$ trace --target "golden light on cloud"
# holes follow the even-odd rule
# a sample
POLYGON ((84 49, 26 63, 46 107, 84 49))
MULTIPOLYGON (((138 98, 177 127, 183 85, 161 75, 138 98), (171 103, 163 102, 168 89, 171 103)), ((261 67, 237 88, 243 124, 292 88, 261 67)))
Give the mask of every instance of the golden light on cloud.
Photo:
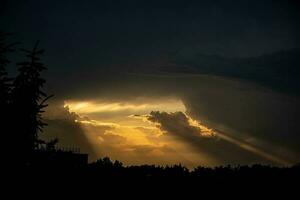
POLYGON ((115 123, 103 122, 102 122, 95 120, 76 120, 74 121, 82 124, 87 124, 95 126, 104 126, 115 127, 119 127, 119 125, 115 123))
POLYGON ((211 129, 203 125, 199 122, 198 121, 193 119, 189 116, 187 115, 188 120, 190 125, 196 127, 198 127, 201 131, 201 136, 208 137, 212 137, 216 135, 216 133, 212 130, 214 129, 211 129))
MULTIPOLYGON (((201 163, 205 165, 209 165, 216 161, 204 154, 200 157, 190 151, 188 146, 177 141, 164 138, 162 138, 163 132, 158 128, 156 124, 146 119, 149 114, 153 110, 169 112, 184 112, 187 110, 181 100, 174 98, 166 98, 162 99, 146 99, 133 102, 120 102, 92 101, 73 101, 71 100, 65 101, 64 107, 68 107, 70 112, 74 112, 81 117, 76 122, 80 123, 86 135, 90 142, 94 146, 95 152, 99 152, 99 157, 106 155, 119 159, 130 164, 140 164, 144 163, 165 165, 164 164, 184 163, 189 167, 193 167, 201 163), (105 130, 101 131, 105 126, 105 130), (117 154, 113 153, 117 150, 117 154), (143 154, 137 153, 141 151, 143 154)), ((191 124, 199 126, 201 125, 191 120, 191 124)), ((207 133, 210 131, 207 128, 207 133)))
POLYGON ((186 109, 184 105, 181 100, 175 99, 165 99, 161 100, 149 100, 142 103, 136 102, 111 102, 91 101, 87 101, 83 102, 79 101, 65 101, 65 107, 69 107, 69 109, 73 112, 80 114, 102 113, 113 112, 130 112, 136 114, 146 114, 154 110, 163 110, 167 112, 171 112, 180 111, 185 112, 186 109))
MULTIPOLYGON (((278 163, 287 164, 285 160, 261 150, 256 146, 246 142, 241 139, 237 139, 231 136, 207 127, 200 122, 187 115, 185 106, 181 100, 174 98, 167 99, 145 99, 136 101, 126 102, 88 101, 73 101, 71 100, 65 101, 64 107, 68 107, 71 112, 74 112, 80 117, 75 121, 81 124, 89 141, 95 147, 95 151, 99 153, 99 157, 104 155, 113 156, 117 159, 130 161, 129 164, 134 164, 143 163, 166 164, 172 162, 183 162, 191 168, 200 164, 213 166, 218 164, 218 161, 203 152, 193 152, 187 144, 173 139, 166 134, 159 123, 149 119, 151 111, 159 111, 174 117, 177 113, 181 113, 180 116, 187 120, 181 128, 191 127, 190 131, 195 129, 199 137, 210 138, 219 138, 235 145, 247 151, 251 152, 267 159, 278 163), (115 150, 119 153, 114 154, 115 150), (136 152, 144 152, 140 154, 136 152)), ((169 124, 176 126, 174 123, 182 123, 179 121, 174 121, 169 124)), ((179 133, 183 135, 188 133, 179 133)))

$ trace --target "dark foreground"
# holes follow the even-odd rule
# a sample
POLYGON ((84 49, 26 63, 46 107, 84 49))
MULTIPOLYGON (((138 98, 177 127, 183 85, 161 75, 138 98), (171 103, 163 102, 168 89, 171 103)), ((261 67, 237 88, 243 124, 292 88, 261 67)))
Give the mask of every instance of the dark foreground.
POLYGON ((178 187, 197 186, 214 187, 218 186, 227 187, 239 187, 248 186, 262 188, 271 186, 278 187, 298 185, 300 178, 300 165, 296 165, 288 167, 277 167, 257 164, 250 166, 221 166, 213 168, 199 167, 190 170, 181 165, 163 166, 148 165, 132 166, 124 166, 120 161, 112 161, 107 157, 92 163, 86 163, 84 158, 80 157, 79 161, 76 159, 64 159, 58 160, 54 157, 50 160, 39 157, 37 161, 18 166, 11 167, 8 174, 11 180, 17 180, 16 182, 21 182, 31 180, 31 182, 39 183, 43 184, 48 183, 55 182, 55 184, 67 184, 84 185, 88 183, 107 184, 111 183, 115 186, 119 184, 125 186, 130 183, 137 185, 146 183, 158 185, 163 184, 173 185, 178 187))
POLYGON ((202 199, 206 196, 227 198, 228 197, 237 197, 242 200, 245 197, 259 198, 263 195, 269 199, 275 196, 281 195, 282 199, 298 199, 299 192, 300 166, 282 167, 283 168, 262 165, 242 166, 230 167, 232 166, 223 166, 211 168, 200 167, 190 170, 180 165, 176 165, 165 167, 151 165, 131 166, 124 167, 118 162, 109 162, 106 158, 84 166, 66 166, 51 165, 47 166, 43 165, 27 166, 11 168, 6 175, 7 179, 4 183, 6 187, 17 193, 10 193, 14 195, 24 194, 25 190, 26 197, 41 196, 41 195, 50 196, 54 198, 62 197, 62 194, 68 198, 80 195, 85 199, 92 198, 96 195, 102 197, 106 197, 129 198, 134 197, 140 199, 149 198, 164 197, 168 199, 177 197, 182 197, 182 199, 202 199))

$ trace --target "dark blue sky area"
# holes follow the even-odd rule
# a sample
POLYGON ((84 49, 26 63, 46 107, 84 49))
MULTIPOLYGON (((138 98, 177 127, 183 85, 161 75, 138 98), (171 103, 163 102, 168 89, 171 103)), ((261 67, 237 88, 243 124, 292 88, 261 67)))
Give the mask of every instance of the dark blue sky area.
POLYGON ((47 50, 43 60, 49 68, 47 77, 50 83, 65 82, 68 76, 70 83, 79 78, 83 82, 93 82, 103 75, 107 77, 107 72, 128 72, 145 73, 161 71, 203 73, 249 80, 273 88, 294 93, 298 90, 299 61, 300 51, 295 49, 300 47, 299 37, 300 33, 300 2, 291 0, 239 0, 181 1, 177 0, 157 1, 120 1, 106 0, 96 1, 46 0, 42 1, 32 0, 2 0, 0 24, 4 30, 13 34, 10 40, 22 42, 22 47, 31 48, 36 40, 41 40, 41 47, 47 50), (258 57, 258 60, 250 59, 240 60, 240 58, 258 57), (261 56, 267 54, 274 54, 273 56, 261 56))
POLYGON ((113 65, 128 65, 165 62, 172 54, 194 54, 198 53, 217 54, 233 57, 240 56, 246 57, 259 55, 300 46, 298 35, 300 35, 299 25, 299 3, 295 1, 255 0, 233 1, 219 1, 215 0, 207 1, 113 1, 109 0, 95 1, 70 1, 52 0, 46 1, 23 0, 6 0, 1 6, 1 27, 5 30, 15 34, 15 39, 22 41, 29 48, 35 40, 40 39, 44 48, 47 50, 49 62, 64 68, 81 67, 86 64, 91 67, 113 65))

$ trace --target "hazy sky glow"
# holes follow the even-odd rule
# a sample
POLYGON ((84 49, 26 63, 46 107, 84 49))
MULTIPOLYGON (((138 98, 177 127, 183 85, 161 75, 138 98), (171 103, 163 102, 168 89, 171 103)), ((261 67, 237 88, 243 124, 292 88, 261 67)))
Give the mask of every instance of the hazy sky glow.
MULTIPOLYGON (((287 165, 292 163, 262 150, 253 143, 242 140, 209 128, 205 126, 198 121, 193 119, 186 114, 186 109, 182 101, 175 99, 163 99, 158 102, 154 99, 143 99, 140 103, 124 102, 103 102, 99 101, 95 102, 65 101, 64 107, 69 109, 70 112, 75 112, 78 116, 75 122, 81 124, 88 140, 98 157, 103 156, 104 149, 101 150, 101 147, 107 145, 111 146, 117 154, 117 158, 125 160, 129 164, 139 164, 146 154, 152 158, 151 162, 162 165, 173 162, 178 163, 182 162, 189 167, 196 167, 200 163, 204 165, 211 166, 219 164, 217 159, 212 156, 197 156, 198 152, 187 147, 185 142, 179 141, 172 138, 167 139, 163 137, 171 130, 164 129, 160 121, 154 121, 152 111, 156 111, 168 115, 172 115, 176 113, 183 113, 187 120, 187 126, 192 129, 196 129, 196 137, 207 137, 216 140, 223 140, 228 142, 267 160, 278 164, 287 165), (143 154, 130 157, 124 158, 128 153, 136 154, 136 146, 145 148, 143 154), (116 139, 107 141, 106 137, 111 137, 116 139), (106 127, 107 129, 103 131, 103 129, 98 130, 98 127, 106 127), (161 150, 168 147, 170 152, 161 150), (138 159, 138 162, 133 159, 138 159)), ((205 154, 206 150, 204 148, 201 153, 205 154)), ((191 134, 186 131, 181 134, 191 134)), ((109 155, 113 152, 105 152, 109 155)), ((147 163, 150 161, 146 160, 143 162, 147 163)), ((179 121, 179 123, 184 123, 184 121, 179 121)), ((178 123, 175 121, 172 123, 178 123)))
MULTIPOLYGON (((87 102, 65 101, 65 107, 68 107, 71 112, 77 113, 81 118, 75 121, 81 124, 87 137, 98 156, 103 156, 102 145, 108 145, 113 147, 117 153, 117 158, 124 160, 128 164, 140 164, 142 160, 149 164, 154 163, 162 165, 169 163, 169 164, 183 162, 190 167, 194 167, 200 162, 211 166, 215 163, 210 163, 210 159, 198 158, 192 154, 197 154, 189 149, 185 144, 174 140, 169 140, 163 137, 163 132, 159 127, 159 123, 154 123, 148 120, 149 113, 154 110, 168 112, 186 112, 183 102, 177 99, 170 99, 166 98, 159 101, 151 99, 143 99, 140 103, 134 102, 87 102), (108 126, 110 128, 99 135, 97 127, 108 126), (136 152, 136 146, 144 149, 144 153, 139 155, 136 152), (109 144, 106 137, 120 138, 109 144), (137 154, 130 157, 126 157, 130 154, 137 154), (151 157, 150 161, 143 157, 151 157)), ((198 122, 189 118, 189 122, 191 126, 199 127, 199 135, 209 137, 213 136, 213 132, 198 122)), ((111 151, 106 154, 111 155, 111 151)))

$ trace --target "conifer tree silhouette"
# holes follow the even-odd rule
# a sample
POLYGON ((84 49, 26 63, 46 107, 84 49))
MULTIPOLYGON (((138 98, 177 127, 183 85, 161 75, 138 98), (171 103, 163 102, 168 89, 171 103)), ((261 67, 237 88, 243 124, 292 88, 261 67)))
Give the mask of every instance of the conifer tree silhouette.
MULTIPOLYGON (((6 70, 7 67, 10 62, 8 58, 7 59, 7 54, 13 52, 14 50, 14 46, 19 43, 12 43, 8 44, 7 39, 10 34, 0 30, 0 114, 1 112, 0 118, 1 130, 0 130, 2 138, 2 141, 13 141, 14 138, 10 128, 11 128, 12 117, 12 113, 10 107, 10 101, 11 83, 13 79, 9 78, 8 79, 8 74, 6 70)), ((4 157, 8 164, 11 159, 13 157, 11 156, 12 152, 7 148, 4 147, 3 150, 5 150, 4 157)))
POLYGON ((39 58, 44 52, 44 50, 39 50, 38 47, 39 42, 37 42, 32 50, 20 49, 25 53, 28 60, 23 62, 18 63, 19 69, 18 67, 19 75, 15 79, 13 83, 13 88, 11 93, 12 99, 11 103, 14 115, 14 123, 16 124, 14 128, 14 132, 17 136, 18 143, 18 147, 22 153, 24 153, 23 157, 26 159, 26 157, 32 155, 30 154, 41 145, 46 143, 44 141, 39 139, 38 134, 43 131, 43 127, 47 124, 43 121, 42 114, 44 111, 43 109, 48 106, 45 102, 54 95, 49 96, 43 91, 43 87, 46 81, 40 76, 42 71, 46 70, 46 68, 39 58))
MULTIPOLYGON (((5 121, 9 118, 7 118, 8 105, 9 101, 9 96, 10 88, 11 84, 10 83, 11 81, 12 80, 7 77, 6 66, 11 62, 7 59, 6 54, 13 51, 12 46, 15 44, 7 45, 5 42, 5 40, 8 34, 7 34, 2 31, 0 31, 0 111, 1 109, 3 119, 1 121, 7 122, 5 121)), ((4 123, 2 123, 5 125, 8 123, 4 123)))

